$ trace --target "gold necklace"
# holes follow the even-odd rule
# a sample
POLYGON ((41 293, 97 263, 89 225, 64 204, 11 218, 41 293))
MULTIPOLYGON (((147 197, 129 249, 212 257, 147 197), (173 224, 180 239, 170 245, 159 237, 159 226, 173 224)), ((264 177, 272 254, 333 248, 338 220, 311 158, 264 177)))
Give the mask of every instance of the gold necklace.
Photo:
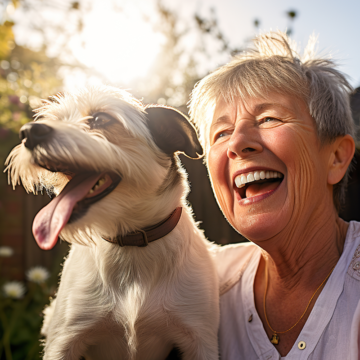
POLYGON ((278 334, 283 334, 293 329, 301 320, 304 316, 308 309, 312 300, 317 292, 330 276, 335 266, 332 268, 330 272, 323 281, 313 294, 308 303, 306 307, 306 308, 301 316, 295 324, 285 331, 277 331, 273 329, 269 323, 266 312, 266 299, 268 284, 268 270, 267 265, 266 263, 265 276, 265 281, 266 285, 264 295, 264 301, 263 299, 264 307, 264 313, 267 324, 270 329, 273 333, 272 337, 270 340, 272 344, 276 345, 279 343, 280 339, 278 334))

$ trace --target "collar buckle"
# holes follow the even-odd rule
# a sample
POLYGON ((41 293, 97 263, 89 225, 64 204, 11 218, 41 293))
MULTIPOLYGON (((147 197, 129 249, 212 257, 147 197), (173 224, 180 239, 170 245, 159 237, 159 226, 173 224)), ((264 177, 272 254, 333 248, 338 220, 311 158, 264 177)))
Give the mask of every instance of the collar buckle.
POLYGON ((146 247, 148 244, 148 240, 147 235, 145 231, 140 229, 138 232, 139 233, 141 233, 142 234, 143 244, 139 245, 136 246, 140 247, 146 247))
POLYGON ((117 236, 116 239, 116 241, 120 247, 124 247, 126 245, 123 244, 122 237, 121 236, 117 236))

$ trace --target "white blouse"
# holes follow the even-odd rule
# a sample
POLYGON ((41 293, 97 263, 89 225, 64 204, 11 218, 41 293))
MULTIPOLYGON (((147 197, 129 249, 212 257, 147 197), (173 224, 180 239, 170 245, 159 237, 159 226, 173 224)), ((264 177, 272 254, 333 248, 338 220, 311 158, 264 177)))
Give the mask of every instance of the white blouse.
POLYGON ((360 328, 360 222, 350 222, 342 254, 338 262, 316 302, 307 321, 293 347, 286 357, 281 357, 276 348, 270 341, 255 308, 253 290, 254 279, 261 253, 260 248, 251 243, 225 246, 218 249, 215 258, 220 278, 220 312, 221 316, 219 332, 219 340, 221 360, 306 360, 359 360, 360 328))

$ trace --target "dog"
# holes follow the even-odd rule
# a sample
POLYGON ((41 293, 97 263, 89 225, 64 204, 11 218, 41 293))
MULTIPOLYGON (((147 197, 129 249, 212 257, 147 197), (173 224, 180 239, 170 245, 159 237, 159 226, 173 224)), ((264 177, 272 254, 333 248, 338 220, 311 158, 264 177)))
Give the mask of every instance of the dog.
POLYGON ((48 360, 90 360, 135 359, 164 360, 173 348, 178 348, 184 360, 218 360, 217 334, 219 318, 219 295, 217 275, 210 253, 211 246, 195 223, 186 199, 189 189, 186 174, 176 154, 182 153, 193 159, 201 158, 202 150, 194 128, 183 114, 174 109, 155 105, 146 107, 126 91, 104 86, 81 89, 73 94, 59 94, 46 101, 36 112, 35 121, 24 125, 20 131, 21 144, 13 149, 6 162, 9 179, 13 186, 21 182, 28 192, 46 191, 54 199, 35 216, 32 232, 40 248, 47 250, 54 247, 59 237, 72 245, 65 261, 56 298, 46 310, 42 333, 46 335, 43 359, 48 360))

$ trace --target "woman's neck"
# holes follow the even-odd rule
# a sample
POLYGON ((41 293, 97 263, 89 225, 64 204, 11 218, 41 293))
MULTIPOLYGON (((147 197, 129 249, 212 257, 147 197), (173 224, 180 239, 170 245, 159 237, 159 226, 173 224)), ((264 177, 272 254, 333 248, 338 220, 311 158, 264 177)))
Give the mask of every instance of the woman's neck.
POLYGON ((273 286, 290 291, 303 283, 311 287, 312 283, 316 285, 321 278, 326 276, 326 274, 337 262, 343 250, 347 230, 349 224, 338 217, 337 213, 333 213, 326 217, 323 216, 319 219, 307 222, 304 226, 295 226, 296 230, 286 229, 283 233, 261 245, 263 252, 263 258, 268 267, 269 277, 273 286))
POLYGON ((280 335, 280 343, 275 347, 283 357, 290 351, 301 331, 313 307, 325 284, 328 276, 336 264, 342 253, 346 234, 349 224, 339 218, 336 213, 332 216, 322 217, 323 221, 310 221, 308 226, 300 227, 300 231, 293 231, 286 235, 292 237, 287 239, 279 236, 261 244, 263 251, 256 275, 254 285, 255 305, 270 340, 273 332, 268 326, 264 311, 264 294, 266 298, 266 311, 268 319, 273 329, 286 332, 280 335), (301 317, 308 305, 308 309, 302 319, 301 317), (285 331, 291 328, 295 323, 296 325, 291 331, 285 331), (268 278, 266 282, 266 271, 268 278))

